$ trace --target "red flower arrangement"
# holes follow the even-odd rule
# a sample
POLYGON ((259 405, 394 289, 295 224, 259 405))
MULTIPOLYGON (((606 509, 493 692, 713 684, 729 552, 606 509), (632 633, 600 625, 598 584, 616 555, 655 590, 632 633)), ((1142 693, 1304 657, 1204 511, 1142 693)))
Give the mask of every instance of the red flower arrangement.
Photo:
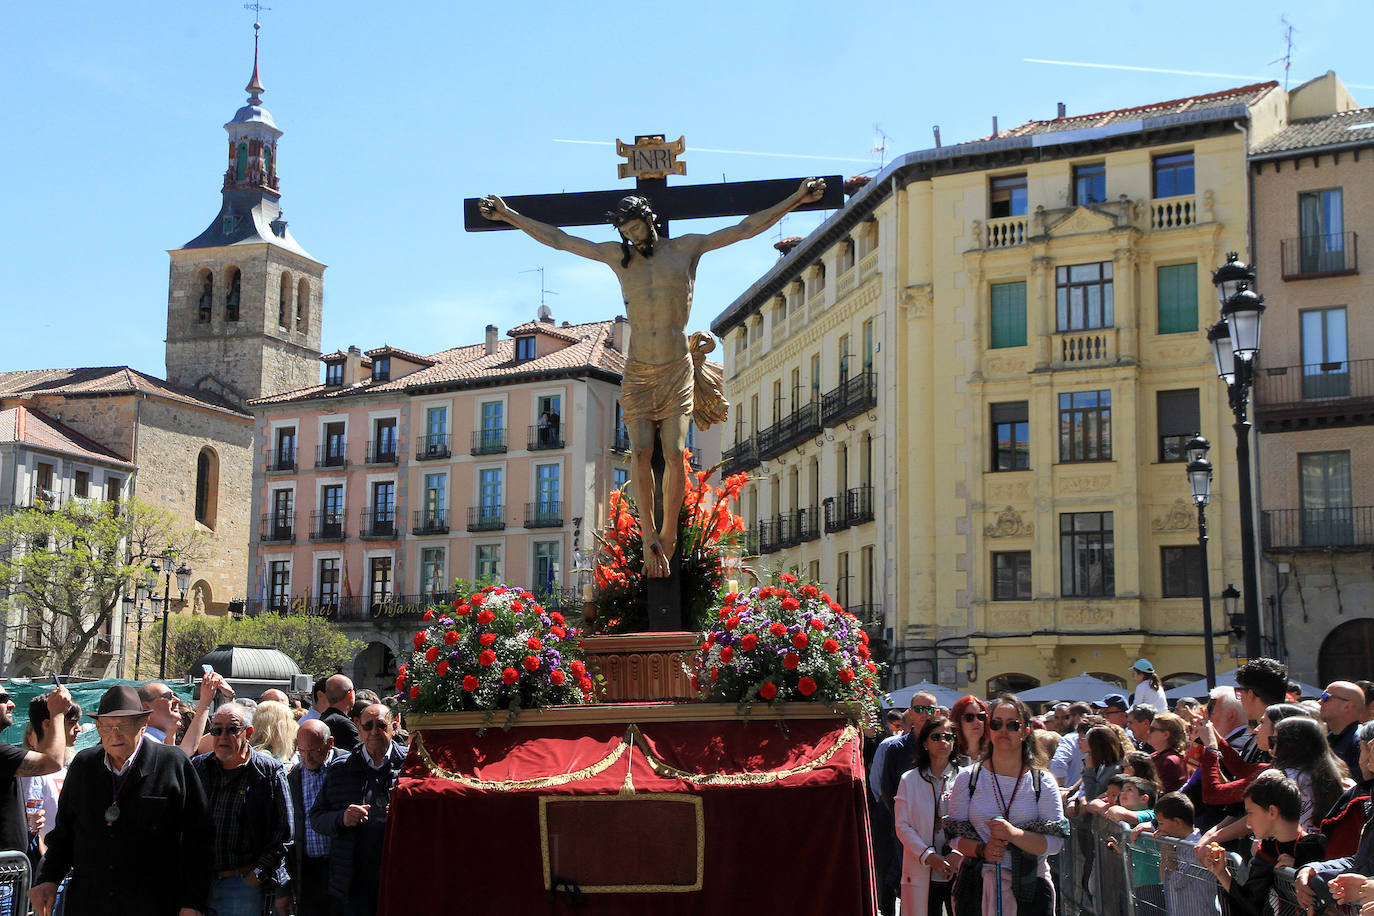
POLYGON ((693 685, 704 699, 750 705, 758 700, 771 703, 804 701, 822 703, 845 710, 857 724, 875 727, 882 696, 878 679, 879 671, 868 648, 869 637, 857 619, 813 584, 799 584, 795 576, 784 574, 768 585, 748 591, 726 594, 715 610, 715 621, 706 631, 690 667, 693 685))
POLYGON ((401 667, 395 688, 406 700, 406 710, 421 713, 508 709, 514 714, 524 708, 590 702, 594 686, 582 659, 579 629, 569 626, 561 613, 546 611, 528 591, 515 587, 491 585, 446 607, 430 608, 424 615, 425 627, 414 635, 414 654, 409 664, 401 667))
MULTIPOLYGON (((684 618, 701 627, 725 582, 720 551, 739 545, 746 525, 730 508, 748 478, 743 472, 726 478, 718 488, 708 482, 719 466, 700 472, 692 471, 689 451, 683 455, 687 486, 679 519, 678 543, 681 562, 684 618)), ((600 634, 646 631, 647 627, 647 584, 643 576, 643 542, 637 511, 626 489, 612 491, 610 499, 610 524, 605 532, 595 535, 600 545, 599 558, 592 571, 597 593, 595 631, 600 634)))

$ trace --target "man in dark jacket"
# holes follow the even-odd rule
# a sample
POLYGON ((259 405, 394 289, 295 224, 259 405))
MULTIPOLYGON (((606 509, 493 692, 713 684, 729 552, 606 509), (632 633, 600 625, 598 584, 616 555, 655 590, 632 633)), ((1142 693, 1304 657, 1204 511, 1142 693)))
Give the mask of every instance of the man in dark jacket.
POLYGON ((364 739, 362 745, 347 757, 328 765, 323 786, 310 812, 311 825, 320 833, 330 838, 329 891, 340 913, 346 916, 374 916, 377 906, 383 845, 390 794, 406 754, 393 743, 394 725, 391 709, 383 704, 374 704, 363 711, 360 720, 364 739))
POLYGON ((212 752, 197 757, 192 761, 206 792, 212 824, 212 865, 214 876, 209 895, 209 906, 216 913, 261 913, 266 898, 289 881, 285 867, 286 847, 292 836, 290 804, 285 771, 280 761, 253 749, 250 743, 252 709, 233 702, 216 711, 209 733, 213 740, 212 752))
POLYGON ((60 798, 54 828, 47 836, 47 850, 30 897, 38 916, 50 916, 58 884, 71 873, 65 900, 66 916, 197 916, 205 910, 210 880, 210 826, 205 793, 189 758, 177 748, 142 740, 147 716, 133 687, 115 686, 104 694, 95 715, 102 745, 79 752, 71 762, 60 798), (157 855, 156 876, 150 871, 149 855, 157 855))
POLYGON ((326 699, 329 704, 328 708, 322 713, 321 719, 328 728, 334 738, 335 746, 346 753, 351 753, 358 745, 360 737, 356 726, 349 715, 355 699, 354 687, 350 679, 340 673, 330 677, 326 683, 326 699))
POLYGON ((319 717, 313 720, 302 720, 296 735, 296 747, 301 761, 288 776, 293 812, 294 836, 288 862, 292 880, 291 891, 296 916, 331 916, 330 896, 328 886, 330 840, 311 825, 308 815, 323 786, 326 768, 333 761, 346 759, 349 754, 334 747, 334 739, 319 717))

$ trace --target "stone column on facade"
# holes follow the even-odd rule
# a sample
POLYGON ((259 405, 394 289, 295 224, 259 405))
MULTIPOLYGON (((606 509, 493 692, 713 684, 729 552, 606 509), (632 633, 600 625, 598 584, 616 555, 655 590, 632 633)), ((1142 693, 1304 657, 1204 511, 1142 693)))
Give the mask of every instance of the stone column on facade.
POLYGON ((1137 271, 1139 234, 1131 230, 1126 236, 1126 244, 1113 250, 1114 323, 1117 330, 1117 361, 1134 365, 1139 359, 1138 345, 1139 331, 1143 317, 1140 307, 1139 282, 1137 271))
MULTIPOLYGON (((971 333, 971 341, 973 352, 981 356, 987 353, 990 337, 990 310, 985 304, 989 302, 984 281, 985 273, 982 263, 982 252, 975 252, 966 256, 966 268, 967 286, 965 296, 973 320, 967 324, 971 333)), ((981 358, 972 368, 977 378, 982 376, 981 358)))
POLYGON ((1030 261, 1030 273, 1027 286, 1027 342, 1030 347, 1031 364, 1036 369, 1042 370, 1049 367, 1054 358, 1052 350, 1055 327, 1054 276, 1052 259, 1045 254, 1044 246, 1038 246, 1030 261))
POLYGON ((1053 682, 1062 679, 1061 667, 1058 658, 1057 645, 1040 645, 1035 648, 1040 661, 1040 665, 1045 674, 1048 681, 1053 682))

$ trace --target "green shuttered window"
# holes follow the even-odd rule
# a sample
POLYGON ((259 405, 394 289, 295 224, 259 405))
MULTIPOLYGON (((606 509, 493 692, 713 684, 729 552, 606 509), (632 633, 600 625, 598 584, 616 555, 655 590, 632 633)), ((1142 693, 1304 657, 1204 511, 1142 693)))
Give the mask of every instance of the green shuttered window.
POLYGON ((1027 341, 1026 306, 1026 282, 991 284, 990 333, 990 348, 1001 348, 1025 346, 1027 341))
POLYGON ((1158 333, 1164 334, 1198 331, 1197 306, 1197 264, 1183 264, 1157 267, 1158 293, 1158 333))

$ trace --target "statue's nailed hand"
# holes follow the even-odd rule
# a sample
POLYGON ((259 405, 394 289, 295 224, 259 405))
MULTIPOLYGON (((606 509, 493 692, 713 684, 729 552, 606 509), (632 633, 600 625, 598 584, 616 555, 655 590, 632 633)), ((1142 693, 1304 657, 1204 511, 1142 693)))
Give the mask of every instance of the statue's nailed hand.
POLYGON ((478 209, 485 218, 495 221, 506 221, 512 211, 499 196, 492 194, 478 201, 478 209))
POLYGON ((818 178, 810 178, 803 181, 799 190, 800 198, 800 203, 810 203, 820 200, 823 196, 826 190, 826 183, 824 179, 818 178))

